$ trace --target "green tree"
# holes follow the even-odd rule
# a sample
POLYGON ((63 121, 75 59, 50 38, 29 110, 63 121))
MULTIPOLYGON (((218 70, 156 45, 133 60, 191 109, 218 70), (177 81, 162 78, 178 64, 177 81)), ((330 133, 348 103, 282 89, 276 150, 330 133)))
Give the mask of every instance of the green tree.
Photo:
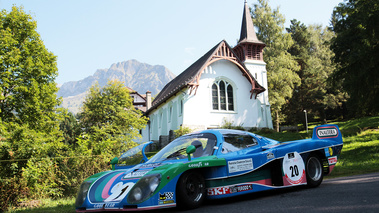
POLYGON ((60 130, 62 131, 65 144, 73 145, 76 144, 77 139, 81 133, 80 125, 77 119, 73 113, 69 112, 66 110, 64 110, 63 115, 64 113, 64 118, 60 123, 60 130))
POLYGON ((294 45, 291 47, 289 52, 295 57, 300 67, 298 73, 301 80, 301 84, 295 88, 293 97, 289 101, 285 108, 285 112, 287 116, 287 122, 295 124, 301 122, 305 123, 304 115, 303 111, 306 110, 314 117, 318 117, 326 121, 326 109, 332 109, 341 108, 343 102, 345 97, 343 93, 339 92, 336 87, 332 87, 328 80, 329 78, 335 70, 335 65, 332 60, 334 55, 330 48, 330 42, 333 36, 333 32, 319 25, 312 25, 308 27, 296 20, 291 20, 291 27, 286 29, 291 35, 294 41, 294 45))
POLYGON ((285 106, 283 110, 286 115, 286 122, 292 124, 296 124, 300 122, 305 121, 304 116, 304 109, 309 110, 309 106, 304 100, 308 98, 306 94, 308 92, 307 89, 309 89, 309 85, 305 85, 305 80, 309 77, 306 72, 309 68, 310 53, 311 41, 311 36, 309 32, 307 27, 299 21, 295 20, 291 20, 291 24, 289 28, 286 28, 287 31, 291 36, 294 42, 290 49, 289 48, 289 53, 294 57, 298 64, 300 68, 297 72, 301 80, 301 84, 295 86, 293 95, 285 106))
POLYGON ((54 183, 48 183, 44 182, 49 176, 51 161, 40 161, 59 155, 59 151, 63 146, 59 129, 59 122, 60 116, 55 111, 60 102, 56 95, 57 89, 55 81, 57 74, 56 56, 47 50, 36 30, 37 24, 30 15, 25 13, 23 9, 14 6, 10 12, 2 10, 0 14, 0 119, 2 123, 0 127, 1 133, 0 154, 1 164, 0 177, 1 175, 0 186, 2 190, 7 189, 8 194, 0 194, 0 204, 4 199, 13 198, 7 204, 17 201, 21 193, 16 190, 21 188, 21 182, 28 184, 23 190, 29 189, 30 196, 38 194, 42 196, 54 194, 54 183), (42 189, 46 194, 40 194, 42 189))
POLYGON ((97 84, 91 87, 89 94, 84 101, 82 111, 79 117, 82 126, 87 137, 92 138, 88 145, 97 149, 93 149, 94 153, 92 154, 101 154, 105 145, 108 149, 109 153, 115 155, 129 148, 127 145, 132 144, 132 140, 139 136, 139 130, 145 127, 148 119, 142 115, 142 112, 134 108, 133 101, 130 96, 127 88, 123 86, 123 83, 118 81, 110 81, 105 87, 101 88, 97 84))
POLYGON ((14 6, 9 14, 4 10, 1 11, 0 26, 0 89, 0 108, 1 112, 0 116, 3 122, 14 122, 20 124, 29 124, 31 129, 42 130, 56 128, 49 123, 40 121, 55 121, 56 117, 55 108, 60 103, 56 96, 57 89, 55 79, 58 74, 56 60, 56 56, 49 52, 44 45, 42 40, 36 30, 37 24, 30 15, 26 14, 22 8, 18 8, 14 6))
POLYGON ((284 26, 285 18, 279 13, 279 8, 272 10, 267 1, 265 0, 258 0, 258 4, 254 4, 254 10, 252 11, 252 15, 254 26, 258 28, 257 37, 266 44, 264 51, 264 62, 265 60, 268 76, 268 89, 271 108, 277 131, 279 131, 279 127, 280 123, 283 119, 283 115, 281 112, 283 106, 287 101, 288 99, 292 97, 294 86, 300 84, 300 78, 296 72, 299 68, 298 64, 288 51, 293 44, 292 38, 289 34, 284 32, 284 26))
POLYGON ((378 114, 379 110, 379 26, 379 2, 374 0, 350 0, 340 4, 334 8, 332 19, 332 28, 336 35, 332 43, 332 48, 335 54, 335 61, 339 66, 333 77, 334 82, 340 83, 343 89, 347 92, 350 97, 347 104, 349 112, 352 116, 358 116, 378 114))
POLYGON ((307 28, 310 35, 310 40, 311 44, 310 49, 310 58, 309 58, 307 71, 309 78, 305 79, 304 85, 308 85, 308 99, 311 98, 308 102, 308 108, 315 112, 315 115, 319 117, 323 120, 334 118, 335 117, 327 117, 326 112, 328 110, 332 110, 334 115, 341 115, 343 105, 346 100, 347 96, 346 92, 343 92, 339 86, 334 86, 330 78, 336 70, 336 65, 333 60, 334 54, 330 47, 330 44, 335 34, 327 27, 324 28, 320 25, 311 25, 307 28))

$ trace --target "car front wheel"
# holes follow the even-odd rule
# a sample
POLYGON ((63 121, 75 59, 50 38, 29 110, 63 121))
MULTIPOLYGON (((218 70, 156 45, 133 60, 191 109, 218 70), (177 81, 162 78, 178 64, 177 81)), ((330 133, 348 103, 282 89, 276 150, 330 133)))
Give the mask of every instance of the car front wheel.
POLYGON ((205 198, 205 181, 203 177, 199 172, 195 171, 187 171, 180 177, 177 186, 176 190, 177 200, 178 207, 183 208, 189 209, 193 209, 199 207, 203 202, 205 198))
POLYGON ((308 158, 306 162, 306 169, 307 185, 310 187, 316 187, 320 185, 323 179, 323 167, 320 159, 318 156, 311 154, 308 158))

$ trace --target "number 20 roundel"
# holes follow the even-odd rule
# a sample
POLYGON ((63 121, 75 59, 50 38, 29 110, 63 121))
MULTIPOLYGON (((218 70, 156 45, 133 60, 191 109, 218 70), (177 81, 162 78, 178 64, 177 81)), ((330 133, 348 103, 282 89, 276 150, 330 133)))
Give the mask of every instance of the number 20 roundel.
POLYGON ((294 153, 287 153, 284 158, 283 161, 284 185, 296 185, 304 183, 306 183, 305 171, 305 167, 304 162, 300 154, 296 152, 292 152, 294 153))

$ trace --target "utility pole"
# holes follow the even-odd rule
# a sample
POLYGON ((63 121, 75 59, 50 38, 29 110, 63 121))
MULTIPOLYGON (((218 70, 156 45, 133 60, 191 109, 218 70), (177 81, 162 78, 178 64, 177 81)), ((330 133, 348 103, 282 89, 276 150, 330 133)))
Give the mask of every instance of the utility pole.
POLYGON ((305 113, 306 129, 307 134, 308 132, 308 128, 307 115, 307 111, 305 110, 302 111, 305 113))

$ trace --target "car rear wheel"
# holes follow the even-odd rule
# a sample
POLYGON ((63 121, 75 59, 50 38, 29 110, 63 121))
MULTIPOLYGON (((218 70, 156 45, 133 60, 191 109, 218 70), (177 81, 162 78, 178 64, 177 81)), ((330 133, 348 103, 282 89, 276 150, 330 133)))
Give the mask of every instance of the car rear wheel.
POLYGON ((322 163, 319 157, 316 155, 311 154, 308 158, 306 164, 306 169, 307 185, 310 187, 316 187, 320 185, 323 179, 323 168, 322 163))
POLYGON ((189 209, 193 209, 199 207, 203 202, 205 198, 205 181, 203 177, 199 172, 193 171, 187 171, 180 177, 177 186, 176 190, 177 200, 178 207, 183 208, 189 209))

